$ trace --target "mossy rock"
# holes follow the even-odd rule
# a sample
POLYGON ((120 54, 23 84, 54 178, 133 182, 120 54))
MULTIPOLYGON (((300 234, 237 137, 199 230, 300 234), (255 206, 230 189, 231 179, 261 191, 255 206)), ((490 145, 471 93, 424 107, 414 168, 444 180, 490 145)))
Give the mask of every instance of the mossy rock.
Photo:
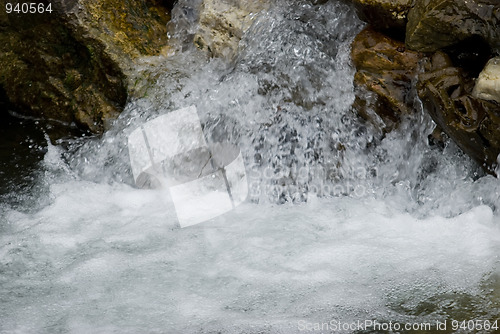
MULTIPOLYGON (((3 9, 0 18, 0 83, 10 100, 20 111, 33 116, 58 120, 69 123, 74 123, 95 132, 102 132, 108 122, 117 117, 125 105, 129 94, 134 94, 130 82, 134 81, 134 61, 143 56, 157 55, 167 43, 166 25, 169 20, 169 13, 158 1, 138 0, 119 1, 115 0, 56 0, 51 1, 53 12, 40 14, 6 14, 3 9)), ((1 8, 5 7, 5 0, 0 0, 1 8)))
POLYGON ((455 44, 470 38, 479 37, 487 41, 492 48, 497 51, 500 50, 500 1, 496 0, 418 0, 408 14, 408 22, 406 32, 406 40, 407 46, 411 49, 423 52, 433 52, 455 44))
POLYGON ((404 31, 407 23, 407 16, 412 4, 413 0, 352 0, 358 13, 358 16, 364 21, 370 24, 376 30, 395 33, 404 35, 404 31))

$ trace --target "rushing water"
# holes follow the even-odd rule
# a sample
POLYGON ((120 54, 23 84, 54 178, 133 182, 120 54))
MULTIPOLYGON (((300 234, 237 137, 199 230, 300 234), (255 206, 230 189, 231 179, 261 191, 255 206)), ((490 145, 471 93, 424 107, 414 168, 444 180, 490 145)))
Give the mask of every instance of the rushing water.
MULTIPOLYGON (((433 122, 420 110, 385 137, 358 120, 350 107, 354 98, 352 81, 354 72, 349 60, 349 44, 362 25, 350 7, 334 0, 322 5, 275 3, 267 13, 260 15, 241 41, 238 57, 232 61, 208 59, 185 42, 196 28, 197 1, 180 1, 175 8, 171 34, 177 42, 175 56, 145 59, 138 70, 151 72, 157 81, 144 98, 130 102, 112 128, 100 138, 82 138, 52 142, 19 140, 30 148, 22 152, 44 155, 38 164, 17 164, 30 169, 23 176, 3 186, 0 233, 0 333, 296 333, 317 323, 349 323, 368 320, 406 324, 447 322, 447 332, 453 332, 451 320, 496 320, 500 315, 499 263, 500 237, 498 208, 500 184, 493 176, 487 176, 451 142, 442 149, 427 144, 433 122), (140 125, 161 114, 196 104, 207 136, 215 138, 222 136, 238 144, 244 156, 250 189, 249 200, 229 213, 199 225, 180 229, 167 191, 134 188, 127 147, 127 136, 140 125)), ((12 179, 14 163, 2 163, 2 179, 12 179)), ((359 328, 337 332, 376 333, 385 331, 359 328)))

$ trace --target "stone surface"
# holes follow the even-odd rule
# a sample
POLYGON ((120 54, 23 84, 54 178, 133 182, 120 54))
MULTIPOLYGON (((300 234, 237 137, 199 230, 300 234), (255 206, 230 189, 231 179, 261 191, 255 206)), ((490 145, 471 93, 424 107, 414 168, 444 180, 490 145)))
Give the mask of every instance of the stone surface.
POLYGON ((355 105, 358 112, 365 118, 374 121, 373 116, 369 114, 373 109, 380 118, 376 126, 381 128, 385 131, 389 131, 397 125, 402 115, 412 115, 413 98, 409 94, 412 79, 416 76, 417 65, 422 55, 413 51, 406 50, 403 43, 389 38, 368 28, 357 35, 352 45, 351 55, 355 67, 357 71, 354 78, 354 82, 357 89, 357 99, 355 105), (374 101, 367 96, 366 91, 374 93, 374 101))
POLYGON ((497 163, 497 157, 500 152, 500 106, 495 103, 476 98, 471 93, 474 81, 464 76, 461 70, 453 66, 448 56, 441 52, 437 52, 425 65, 425 72, 419 75, 417 86, 418 94, 421 99, 425 109, 449 137, 456 142, 461 149, 483 166, 488 171, 492 173, 497 163))
POLYGON ((362 20, 371 24, 374 29, 380 30, 399 29, 404 30, 407 22, 407 16, 412 4, 412 0, 352 0, 355 6, 359 16, 362 20))
POLYGON ((129 83, 135 79, 131 77, 134 60, 143 55, 157 55, 167 42, 166 27, 169 18, 166 9, 156 1, 136 0, 116 1, 118 0, 51 1, 54 12, 39 14, 6 14, 4 10, 6 0, 0 0, 2 10, 0 16, 0 84, 4 89, 10 101, 20 109, 34 116, 55 119, 65 122, 74 122, 95 132, 101 132, 107 122, 115 118, 121 111, 133 86, 129 83))
POLYGON ((500 48, 500 16, 500 1, 496 0, 421 0, 416 2, 414 7, 409 11, 407 28, 406 33, 406 42, 408 47, 414 50, 425 52, 433 52, 452 45, 472 37, 478 36, 488 42, 492 48, 498 51, 500 48))
POLYGON ((199 49, 207 51, 211 56, 231 58, 236 54, 240 40, 243 34, 250 26, 258 13, 268 8, 270 2, 263 0, 250 1, 242 0, 204 0, 201 7, 199 22, 199 29, 194 38, 194 43, 199 49))
POLYGON ((500 103, 500 57, 496 57, 489 61, 484 69, 480 74, 476 82, 473 92, 473 96, 481 99, 495 101, 500 103))

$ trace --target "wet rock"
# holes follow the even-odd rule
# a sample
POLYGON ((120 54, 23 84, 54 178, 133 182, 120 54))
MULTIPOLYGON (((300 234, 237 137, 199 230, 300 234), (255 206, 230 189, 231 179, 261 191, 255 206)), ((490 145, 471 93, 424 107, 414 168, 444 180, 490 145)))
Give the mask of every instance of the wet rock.
POLYGON ((453 67, 452 63, 448 56, 441 52, 437 52, 425 65, 425 73, 420 74, 417 85, 418 94, 425 108, 440 128, 466 153, 477 161, 490 172, 496 167, 497 157, 500 152, 500 104, 476 98, 471 93, 474 82, 471 78, 467 78, 459 68, 453 67))
POLYGON ((429 146, 433 147, 437 147, 442 150, 443 149, 444 149, 446 145, 446 141, 448 138, 447 136, 439 126, 436 126, 431 134, 428 135, 428 142, 429 146))
POLYGON ((408 21, 406 33, 406 40, 407 46, 411 49, 423 52, 434 52, 438 50, 475 36, 483 39, 488 42, 493 49, 500 50, 500 29, 498 29, 500 22, 500 2, 496 0, 422 0, 416 2, 414 7, 408 12, 408 21))
POLYGON ((403 32, 403 37, 407 21, 407 16, 412 4, 412 0, 352 0, 359 15, 360 19, 371 24, 374 29, 385 31, 393 30, 391 31, 403 32))
POLYGON ((473 97, 479 98, 485 100, 495 101, 500 103, 500 57, 496 57, 489 61, 484 69, 480 74, 476 82, 473 92, 473 97))
POLYGON ((413 99, 410 95, 411 81, 415 77, 418 63, 422 57, 420 53, 407 50, 402 42, 396 41, 370 29, 366 29, 357 35, 352 45, 351 55, 357 71, 354 78, 357 98, 354 106, 361 115, 385 131, 389 131, 395 127, 402 116, 412 114, 413 104, 413 99), (372 109, 377 115, 371 114, 372 109))
POLYGON ((461 68, 466 76, 477 78, 480 72, 481 72, 488 61, 492 56, 492 51, 489 45, 481 37, 475 36, 443 49, 442 51, 446 53, 450 58, 453 64, 453 66, 461 68))
POLYGON ((98 133, 103 130, 107 122, 115 118, 121 111, 126 102, 128 94, 133 93, 133 83, 135 79, 132 74, 135 60, 141 56, 159 54, 167 42, 166 27, 169 17, 167 11, 158 1, 132 0, 123 1, 109 0, 51 1, 53 11, 40 14, 5 13, 5 0, 0 0, 2 10, 0 16, 0 84, 4 89, 10 101, 21 110, 33 116, 59 120, 65 122, 78 124, 98 133))
POLYGON ((269 2, 261 0, 254 1, 238 0, 204 0, 201 8, 199 22, 199 29, 194 38, 194 43, 200 49, 208 52, 211 56, 231 58, 236 54, 240 40, 243 34, 250 26, 258 13, 269 7, 269 2))

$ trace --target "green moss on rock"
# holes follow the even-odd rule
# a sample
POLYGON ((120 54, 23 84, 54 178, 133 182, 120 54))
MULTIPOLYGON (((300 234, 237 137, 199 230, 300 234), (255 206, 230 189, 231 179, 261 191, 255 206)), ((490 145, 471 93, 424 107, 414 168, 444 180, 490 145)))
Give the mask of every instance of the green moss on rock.
MULTIPOLYGON (((103 131, 106 123, 115 118, 120 113, 133 89, 130 84, 133 79, 134 62, 139 57, 159 54, 168 41, 166 29, 170 14, 158 1, 148 0, 86 0, 74 1, 76 6, 66 6, 63 0, 53 0, 53 13, 33 14, 0 14, 0 84, 4 89, 10 101, 21 110, 34 116, 55 119, 66 122, 75 122, 96 132, 103 131)), ((0 0, 3 9, 6 0, 0 0)))
POLYGON ((406 34, 406 42, 408 47, 414 50, 425 52, 433 52, 452 45, 475 36, 479 36, 489 43, 492 48, 498 51, 500 46, 500 1, 496 0, 418 0, 409 12, 406 34))

